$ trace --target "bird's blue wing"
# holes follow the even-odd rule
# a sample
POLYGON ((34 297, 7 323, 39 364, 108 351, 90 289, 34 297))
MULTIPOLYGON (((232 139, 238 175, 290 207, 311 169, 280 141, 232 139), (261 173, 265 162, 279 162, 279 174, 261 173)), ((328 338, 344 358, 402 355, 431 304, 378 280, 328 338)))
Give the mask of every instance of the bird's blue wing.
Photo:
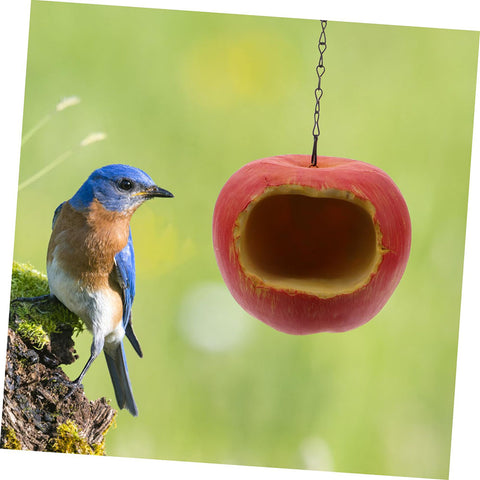
POLYGON ((115 261, 117 269, 118 279, 123 292, 123 301, 124 305, 123 320, 123 326, 125 327, 129 320, 132 305, 135 294, 135 260, 131 232, 130 230, 127 244, 115 257, 115 261))
POLYGON ((131 319, 131 314, 132 306, 135 294, 135 262, 132 238, 130 229, 128 243, 115 257, 115 262, 117 274, 117 278, 122 290, 123 302, 123 316, 122 320, 126 335, 137 353, 141 358, 143 355, 139 343, 133 331, 131 319))
POLYGON ((65 203, 66 202, 62 202, 55 210, 54 215, 52 221, 52 230, 53 230, 55 223, 62 208, 65 203))

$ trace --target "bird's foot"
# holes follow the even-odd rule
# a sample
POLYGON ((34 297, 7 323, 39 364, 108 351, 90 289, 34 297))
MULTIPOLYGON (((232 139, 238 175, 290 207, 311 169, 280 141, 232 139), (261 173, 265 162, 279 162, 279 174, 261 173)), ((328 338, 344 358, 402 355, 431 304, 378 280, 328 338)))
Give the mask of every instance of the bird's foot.
POLYGON ((67 393, 64 397, 64 400, 66 400, 71 397, 74 392, 79 388, 82 388, 83 390, 83 386, 81 382, 76 380, 72 382, 71 381, 69 386, 69 390, 67 393))
POLYGON ((40 304, 53 302, 58 301, 56 297, 50 294, 45 294, 47 295, 43 295, 34 297, 18 297, 11 300, 11 304, 16 303, 25 303, 40 304))
MULTIPOLYGON (((10 303, 12 306, 19 303, 28 303, 38 308, 38 307, 42 305, 53 304, 59 302, 57 298, 54 295, 49 294, 33 297, 19 297, 12 299, 10 303)), ((42 312, 39 308, 39 313, 46 313, 42 312)))

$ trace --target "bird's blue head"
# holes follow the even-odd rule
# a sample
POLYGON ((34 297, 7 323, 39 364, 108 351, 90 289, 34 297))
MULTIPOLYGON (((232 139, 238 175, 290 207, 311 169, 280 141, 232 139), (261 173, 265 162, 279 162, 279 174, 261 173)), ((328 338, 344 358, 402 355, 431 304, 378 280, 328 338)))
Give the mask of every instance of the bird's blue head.
POLYGON ((157 197, 174 197, 170 192, 159 187, 152 180, 149 175, 137 168, 126 165, 118 164, 114 164, 105 166, 94 171, 76 193, 69 202, 76 210, 83 210, 88 208, 95 198, 107 210, 120 212, 138 208, 146 200, 157 197))

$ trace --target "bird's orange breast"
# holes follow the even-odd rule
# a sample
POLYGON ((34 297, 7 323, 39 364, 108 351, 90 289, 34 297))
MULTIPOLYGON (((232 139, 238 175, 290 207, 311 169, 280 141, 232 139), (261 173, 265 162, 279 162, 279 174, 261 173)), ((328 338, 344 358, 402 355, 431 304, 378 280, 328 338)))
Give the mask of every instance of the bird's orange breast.
POLYGON ((111 275, 114 269, 114 256, 126 246, 129 234, 129 222, 133 212, 117 212, 107 210, 95 199, 86 211, 77 211, 67 201, 59 213, 52 231, 47 253, 47 263, 52 263, 53 257, 72 278, 78 278, 85 287, 98 288, 109 287, 119 291, 119 287, 111 275))

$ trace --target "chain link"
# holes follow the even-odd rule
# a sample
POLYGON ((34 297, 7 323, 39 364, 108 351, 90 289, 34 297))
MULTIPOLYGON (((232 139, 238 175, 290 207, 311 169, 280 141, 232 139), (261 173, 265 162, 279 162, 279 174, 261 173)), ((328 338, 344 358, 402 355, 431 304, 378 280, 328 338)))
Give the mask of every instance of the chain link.
POLYGON ((318 42, 318 48, 320 56, 316 71, 318 78, 318 84, 315 90, 315 101, 316 99, 314 114, 314 124, 312 132, 313 138, 313 149, 311 159, 311 166, 317 166, 317 148, 318 138, 320 134, 319 122, 320 108, 320 100, 323 95, 323 90, 321 87, 321 81, 325 72, 324 59, 324 54, 327 48, 326 39, 326 32, 327 20, 321 20, 321 26, 322 30, 318 42))

